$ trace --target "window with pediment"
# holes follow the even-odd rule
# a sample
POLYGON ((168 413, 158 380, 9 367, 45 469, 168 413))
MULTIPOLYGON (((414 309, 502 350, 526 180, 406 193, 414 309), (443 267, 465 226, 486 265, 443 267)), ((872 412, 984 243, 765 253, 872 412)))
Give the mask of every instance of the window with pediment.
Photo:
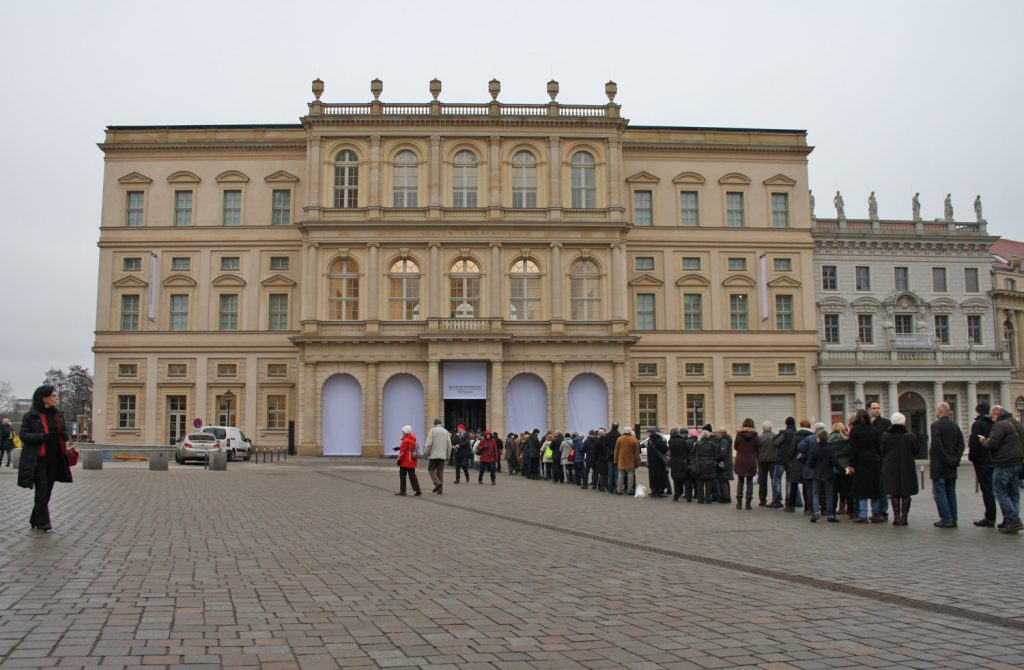
POLYGON ((579 259, 573 263, 570 270, 571 292, 571 318, 575 321, 592 321, 601 319, 600 273, 596 263, 588 259, 579 259))
POLYGON ((403 258, 394 262, 389 270, 389 319, 399 321, 411 321, 420 319, 420 269, 416 262, 407 258, 403 258))
POLYGON ((449 275, 450 314, 451 318, 474 318, 480 314, 480 271, 476 262, 467 258, 461 258, 452 264, 449 275))
POLYGON ((331 264, 328 274, 328 319, 339 321, 353 321, 359 319, 359 274, 355 262, 349 258, 339 258, 331 264))
POLYGON ((510 274, 510 320, 528 321, 539 320, 541 316, 540 274, 539 269, 535 262, 527 258, 521 258, 513 264, 510 274))

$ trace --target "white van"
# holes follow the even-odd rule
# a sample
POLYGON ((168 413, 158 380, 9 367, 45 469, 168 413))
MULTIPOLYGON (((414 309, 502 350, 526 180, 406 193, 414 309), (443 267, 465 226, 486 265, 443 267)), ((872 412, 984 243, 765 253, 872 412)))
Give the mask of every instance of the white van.
POLYGON ((222 447, 226 450, 227 460, 231 461, 235 459, 236 455, 242 457, 246 462, 250 460, 252 456, 252 446, 251 442, 239 428, 227 426, 206 426, 202 428, 202 432, 214 435, 221 443, 222 447))

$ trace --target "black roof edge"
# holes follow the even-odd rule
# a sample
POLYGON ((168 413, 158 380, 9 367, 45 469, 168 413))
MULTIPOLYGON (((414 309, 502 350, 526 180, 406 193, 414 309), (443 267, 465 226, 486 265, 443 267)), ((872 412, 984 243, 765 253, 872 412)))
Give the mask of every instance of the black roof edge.
POLYGON ((195 125, 191 124, 173 125, 163 125, 109 125, 104 129, 108 131, 131 130, 205 130, 228 129, 299 129, 303 127, 302 124, 217 124, 195 125))
POLYGON ((627 129, 640 130, 675 130, 698 131, 750 132, 764 132, 794 134, 805 134, 809 131, 801 129, 780 129, 758 128, 715 127, 670 126, 654 125, 638 125, 630 124, 627 129))

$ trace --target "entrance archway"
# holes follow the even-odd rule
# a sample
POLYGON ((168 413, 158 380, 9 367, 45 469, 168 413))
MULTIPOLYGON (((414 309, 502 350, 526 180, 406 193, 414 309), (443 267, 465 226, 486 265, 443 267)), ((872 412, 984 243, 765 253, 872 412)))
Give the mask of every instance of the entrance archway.
POLYGON ((425 411, 423 386, 417 378, 409 374, 398 374, 393 376, 385 383, 383 391, 383 419, 382 434, 383 456, 394 456, 392 449, 400 444, 402 439, 402 426, 407 425, 412 427, 419 444, 423 444, 425 439, 424 426, 424 417, 425 411))
POLYGON ((584 373, 575 377, 570 383, 568 389, 568 416, 569 424, 568 429, 586 435, 589 430, 608 426, 608 397, 606 384, 598 375, 591 373, 584 373))
POLYGON ((347 374, 337 374, 330 377, 323 386, 321 407, 323 454, 327 456, 360 456, 362 452, 362 406, 361 387, 355 378, 347 374))
POLYGON ((523 373, 516 376, 509 382, 506 393, 506 431, 519 433, 537 428, 543 431, 547 429, 547 417, 548 399, 546 385, 540 377, 529 373, 523 373))
POLYGON ((928 417, 926 404, 924 398, 916 392, 909 391, 901 394, 898 399, 899 412, 907 416, 907 428, 917 437, 919 446, 917 458, 927 458, 928 430, 928 417))

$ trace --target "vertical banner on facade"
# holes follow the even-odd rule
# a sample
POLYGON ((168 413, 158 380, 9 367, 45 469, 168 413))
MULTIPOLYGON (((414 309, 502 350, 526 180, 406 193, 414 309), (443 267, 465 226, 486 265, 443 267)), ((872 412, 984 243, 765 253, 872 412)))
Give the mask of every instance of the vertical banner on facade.
POLYGON ((148 318, 151 322, 155 320, 156 282, 157 280, 157 261, 158 257, 155 253, 151 253, 150 262, 150 269, 148 311, 148 318))
POLYGON ((761 320, 764 321, 769 318, 769 300, 767 282, 767 258, 766 254, 760 254, 760 281, 761 303, 761 320))
POLYGON ((444 362, 444 399, 487 399, 486 362, 444 362))

